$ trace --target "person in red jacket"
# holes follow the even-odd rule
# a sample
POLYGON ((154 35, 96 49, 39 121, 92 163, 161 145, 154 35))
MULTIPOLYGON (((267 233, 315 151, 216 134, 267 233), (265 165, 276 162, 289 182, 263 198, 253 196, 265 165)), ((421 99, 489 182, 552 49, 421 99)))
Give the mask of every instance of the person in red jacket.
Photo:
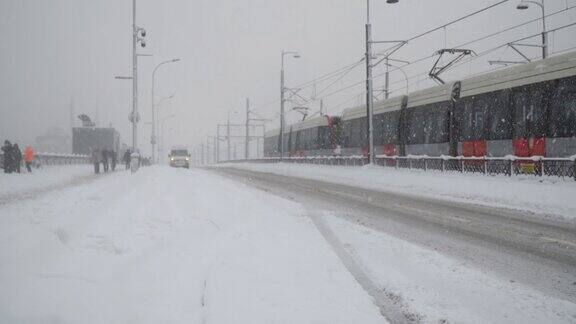
POLYGON ((31 166, 34 158, 34 153, 32 147, 28 146, 25 148, 24 157, 26 168, 28 172, 32 172, 31 166))

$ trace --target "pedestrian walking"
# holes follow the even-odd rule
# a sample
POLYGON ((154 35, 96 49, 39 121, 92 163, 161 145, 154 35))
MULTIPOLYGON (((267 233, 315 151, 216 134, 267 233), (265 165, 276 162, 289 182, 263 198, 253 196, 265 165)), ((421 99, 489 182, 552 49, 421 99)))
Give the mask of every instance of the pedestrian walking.
POLYGON ((99 174, 100 172, 100 165, 102 158, 101 150, 95 148, 93 149, 92 150, 92 160, 94 167, 94 172, 95 174, 99 174))
POLYGON ((106 174, 109 170, 109 156, 108 150, 104 149, 102 151, 102 159, 103 169, 106 174))
POLYGON ((125 169, 128 170, 130 169, 131 158, 131 154, 130 150, 126 150, 123 157, 123 161, 125 164, 125 169))
POLYGON ((34 158, 34 152, 31 146, 27 146, 25 149, 24 154, 24 159, 26 168, 29 173, 33 172, 32 171, 31 166, 33 162, 34 158))
POLYGON ((13 147, 10 141, 6 140, 5 140, 4 144, 1 149, 4 153, 4 173, 12 173, 13 169, 13 163, 12 158, 13 160, 13 155, 12 150, 13 152, 13 147))
POLYGON ((116 171, 115 170, 117 162, 117 153, 115 151, 111 151, 111 167, 112 171, 116 171))
POLYGON ((18 173, 21 173, 22 157, 22 153, 17 143, 14 143, 13 146, 13 151, 14 167, 14 171, 18 173))

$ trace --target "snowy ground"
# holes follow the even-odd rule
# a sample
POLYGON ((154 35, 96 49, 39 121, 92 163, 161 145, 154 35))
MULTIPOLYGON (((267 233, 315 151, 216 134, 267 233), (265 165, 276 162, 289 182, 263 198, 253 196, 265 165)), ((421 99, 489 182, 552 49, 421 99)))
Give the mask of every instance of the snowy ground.
POLYGON ((13 173, 7 174, 0 171, 0 197, 15 196, 24 193, 28 193, 52 187, 82 178, 91 177, 93 170, 93 165, 69 165, 65 166, 45 166, 38 169, 34 168, 30 174, 23 168, 21 174, 13 173))
MULTIPOLYGON (((416 321, 431 323, 572 323, 576 320, 576 305, 513 281, 503 279, 490 271, 484 271, 435 251, 346 220, 322 209, 302 205, 205 171, 156 167, 142 168, 135 176, 125 171, 94 177, 89 167, 51 169, 35 174, 39 180, 30 181, 25 177, 8 177, 23 198, 0 203, 0 323, 381 323, 386 322, 374 300, 374 291, 396 301, 404 314, 411 314, 416 321), (32 190, 36 195, 25 195, 32 190)), ((369 180, 379 188, 494 204, 485 188, 477 198, 470 188, 488 186, 488 180, 497 181, 495 191, 519 187, 512 180, 480 177, 448 178, 455 185, 468 184, 461 189, 461 196, 434 183, 446 175, 428 174, 418 181, 417 175, 402 174, 403 186, 391 182, 402 175, 384 170, 316 167, 247 165, 246 167, 353 184, 369 180)), ((521 179, 534 189, 557 185, 566 190, 574 190, 571 182, 540 182, 521 179)), ((522 200, 506 197, 497 204, 517 203, 522 200)), ((572 206, 568 202, 558 210, 572 206)))
POLYGON ((391 168, 377 167, 356 167, 289 164, 284 163, 276 164, 239 163, 235 164, 224 164, 223 167, 233 167, 297 177, 307 178, 385 191, 391 191, 461 202, 468 202, 483 205, 510 208, 563 217, 569 219, 576 219, 576 181, 572 179, 549 178, 543 179, 527 176, 509 178, 505 176, 490 176, 467 174, 433 172, 426 172, 418 170, 399 170, 391 168))
POLYGON ((134 177, 126 172, 119 172, 77 185, 64 187, 32 198, 0 204, 0 323, 330 323, 379 323, 386 322, 370 298, 354 279, 299 205, 203 171, 177 170, 164 167, 142 168, 134 177))
POLYGON ((435 251, 420 247, 402 240, 328 214, 323 214, 322 220, 339 241, 335 246, 341 246, 354 261, 359 264, 374 285, 383 289, 404 308, 406 313, 413 314, 419 321, 427 323, 514 323, 574 323, 576 319, 576 304, 552 297, 513 281, 504 280, 493 273, 480 271, 463 262, 447 257, 435 251))

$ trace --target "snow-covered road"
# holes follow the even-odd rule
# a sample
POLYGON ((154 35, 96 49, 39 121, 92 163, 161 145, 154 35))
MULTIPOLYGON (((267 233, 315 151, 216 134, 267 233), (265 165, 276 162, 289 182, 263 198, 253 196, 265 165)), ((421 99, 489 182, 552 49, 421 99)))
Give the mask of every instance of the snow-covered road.
POLYGON ((15 200, 0 205, 0 323, 343 323, 386 323, 370 297, 347 270, 331 247, 318 231, 301 205, 203 171, 177 170, 164 167, 143 168, 134 177, 126 172, 114 173, 72 186, 68 186, 19 201, 15 200))
POLYGON ((453 172, 444 173, 433 171, 412 170, 365 166, 360 167, 333 166, 302 164, 280 163, 263 164, 259 163, 236 163, 219 165, 223 167, 231 167, 335 183, 383 191, 408 194, 448 201, 470 203, 487 206, 509 208, 541 214, 547 217, 571 219, 576 224, 576 193, 576 180, 569 178, 560 178, 548 177, 542 178, 531 176, 515 176, 511 178, 504 176, 488 176, 480 174, 464 174, 453 172))
MULTIPOLYGON (((267 172, 271 168, 265 167, 260 172, 254 165, 251 170, 221 167, 214 171, 302 204, 315 221, 319 230, 337 253, 349 270, 377 302, 390 306, 408 318, 427 323, 451 322, 462 323, 573 323, 576 318, 576 241, 576 234, 572 224, 512 210, 459 203, 394 192, 390 190, 381 191, 319 180, 302 175, 288 176, 267 172)), ((327 173, 314 166, 309 172, 327 173)))

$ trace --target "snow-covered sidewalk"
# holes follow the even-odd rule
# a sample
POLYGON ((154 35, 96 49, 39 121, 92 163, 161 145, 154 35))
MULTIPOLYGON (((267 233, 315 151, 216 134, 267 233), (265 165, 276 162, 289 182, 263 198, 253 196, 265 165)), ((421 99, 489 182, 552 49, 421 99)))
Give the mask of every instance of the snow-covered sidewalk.
POLYGON ((93 172, 93 165, 60 165, 56 166, 45 166, 38 169, 34 168, 30 174, 23 168, 21 173, 9 173, 11 174, 0 173, 0 197, 11 196, 16 196, 23 193, 48 188, 67 183, 79 178, 92 176, 93 172))
POLYGON ((272 164, 242 163, 220 165, 224 167, 232 167, 324 181, 343 184, 384 191, 389 191, 459 202, 465 202, 483 205, 509 208, 550 215, 556 215, 576 221, 576 182, 572 179, 548 178, 542 179, 528 176, 514 177, 434 172, 427 172, 419 170, 405 170, 381 167, 355 167, 293 164, 282 163, 272 164))
POLYGON ((297 204, 203 171, 150 167, 141 169, 135 176, 125 172, 112 174, 87 183, 54 191, 24 202, 14 202, 0 207, 0 323, 6 323, 258 323, 381 323, 385 321, 370 298, 343 265, 328 243, 324 240, 302 208, 297 204))

